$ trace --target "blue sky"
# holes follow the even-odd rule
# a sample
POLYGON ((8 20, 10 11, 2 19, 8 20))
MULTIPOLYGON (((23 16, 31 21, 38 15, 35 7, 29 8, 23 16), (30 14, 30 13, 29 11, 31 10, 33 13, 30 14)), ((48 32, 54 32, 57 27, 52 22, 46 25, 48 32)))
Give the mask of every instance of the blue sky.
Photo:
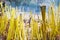
POLYGON ((20 8, 23 9, 23 7, 25 12, 29 12, 31 9, 33 13, 34 12, 39 13, 40 11, 40 6, 41 4, 45 4, 46 5, 46 9, 48 12, 48 8, 51 4, 52 3, 56 4, 53 6, 58 6, 58 5, 60 2, 60 0, 14 0, 16 1, 12 1, 11 4, 8 0, 7 2, 9 6, 9 3, 12 7, 16 7, 17 6, 20 10, 20 8))

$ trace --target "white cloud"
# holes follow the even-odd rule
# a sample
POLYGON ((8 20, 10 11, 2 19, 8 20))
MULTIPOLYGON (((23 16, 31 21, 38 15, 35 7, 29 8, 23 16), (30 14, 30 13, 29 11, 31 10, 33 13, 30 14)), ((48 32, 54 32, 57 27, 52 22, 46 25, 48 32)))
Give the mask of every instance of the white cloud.
POLYGON ((37 4, 37 0, 31 0, 31 2, 29 3, 33 4, 37 4))

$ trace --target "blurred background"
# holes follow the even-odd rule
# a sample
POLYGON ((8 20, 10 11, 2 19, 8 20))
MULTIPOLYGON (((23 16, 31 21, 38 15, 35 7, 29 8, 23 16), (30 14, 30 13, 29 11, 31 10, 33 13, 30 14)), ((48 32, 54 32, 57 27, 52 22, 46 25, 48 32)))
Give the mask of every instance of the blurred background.
POLYGON ((5 1, 5 2, 8 6, 17 7, 18 7, 18 9, 25 12, 29 12, 30 10, 34 13, 35 13, 39 14, 40 10, 40 5, 44 4, 45 6, 46 4, 46 9, 48 12, 48 7, 52 5, 50 4, 54 4, 54 7, 57 8, 60 2, 60 0, 0 0, 1 1, 5 1))

